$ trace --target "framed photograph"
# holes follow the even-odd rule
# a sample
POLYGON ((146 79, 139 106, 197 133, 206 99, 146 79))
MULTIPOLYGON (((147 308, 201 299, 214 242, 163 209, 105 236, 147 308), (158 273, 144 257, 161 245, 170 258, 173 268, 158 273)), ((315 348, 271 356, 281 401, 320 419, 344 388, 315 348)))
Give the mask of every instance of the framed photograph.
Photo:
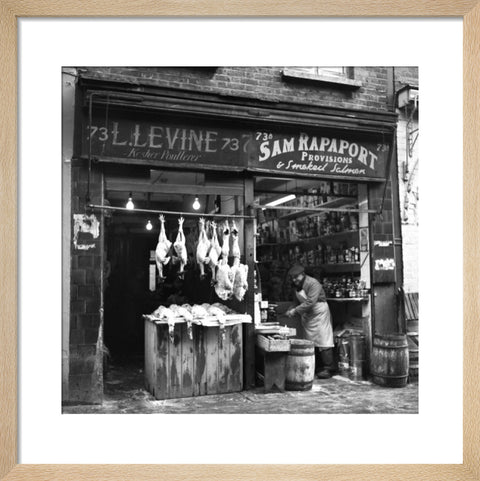
POLYGON ((294 7, 257 2, 229 7, 213 2, 195 6, 73 5, 59 1, 13 4, 1 0, 0 197, 2 204, 0 280, 0 479, 239 479, 463 479, 479 479, 478 333, 478 173, 480 4, 475 0, 447 5, 359 1, 353 5, 301 2, 294 7), (423 334, 419 379, 419 331, 423 334), (463 130, 462 125, 462 37, 463 41, 463 130), (310 297, 316 288, 313 314, 310 297))

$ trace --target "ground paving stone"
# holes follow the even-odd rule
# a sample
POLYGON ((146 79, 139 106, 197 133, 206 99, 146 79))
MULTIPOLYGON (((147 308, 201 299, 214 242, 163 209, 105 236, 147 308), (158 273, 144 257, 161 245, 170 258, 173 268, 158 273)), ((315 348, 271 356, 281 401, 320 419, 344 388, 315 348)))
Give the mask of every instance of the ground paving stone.
POLYGON ((331 414, 418 414, 418 382, 413 382, 402 388, 386 388, 367 381, 352 381, 342 376, 335 376, 327 380, 315 380, 312 389, 308 391, 278 391, 265 393, 263 387, 257 387, 253 389, 235 393, 166 400, 157 400, 143 388, 143 370, 137 367, 124 366, 111 368, 106 374, 104 401, 102 405, 71 405, 62 407, 65 414, 98 413, 114 414, 125 413, 134 413, 225 414, 297 414, 308 413, 331 414))

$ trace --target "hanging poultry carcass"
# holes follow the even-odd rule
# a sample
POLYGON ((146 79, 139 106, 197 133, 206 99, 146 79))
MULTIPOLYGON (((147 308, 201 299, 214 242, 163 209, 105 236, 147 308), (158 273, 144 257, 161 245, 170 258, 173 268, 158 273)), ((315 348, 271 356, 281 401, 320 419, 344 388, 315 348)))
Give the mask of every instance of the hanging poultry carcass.
POLYGON ((212 221, 210 226, 212 230, 212 237, 210 243, 210 248, 208 254, 208 265, 212 272, 212 285, 215 285, 217 281, 216 274, 216 269, 218 264, 218 260, 221 252, 221 247, 218 240, 217 231, 217 227, 216 222, 212 221))
POLYGON ((223 259, 228 259, 230 248, 230 229, 229 225, 228 220, 225 220, 222 231, 222 243, 221 254, 223 259))
POLYGON ((232 220, 231 233, 233 241, 232 244, 232 248, 233 264, 231 268, 231 273, 233 277, 233 295, 238 301, 242 301, 248 288, 247 275, 248 277, 248 266, 240 263, 241 252, 239 245, 239 231, 234 220, 232 220))
POLYGON ((215 291, 219 298, 225 301, 231 298, 233 294, 233 281, 231 269, 227 261, 227 257, 221 257, 223 258, 219 261, 217 273, 217 282, 215 286, 215 291))
POLYGON ((180 267, 178 272, 178 276, 183 279, 184 272, 184 268, 187 263, 187 256, 186 241, 183 229, 184 218, 180 217, 178 221, 179 227, 177 236, 174 244, 173 245, 175 251, 179 258, 180 263, 180 267))
POLYGON ((248 266, 240 263, 240 259, 236 258, 234 262, 234 272, 233 293, 234 297, 239 301, 243 300, 246 292, 248 289, 248 284, 247 280, 248 274, 248 266))
POLYGON ((196 259, 200 269, 200 278, 203 279, 205 278, 205 265, 207 257, 208 252, 210 247, 210 242, 207 236, 205 228, 205 219, 200 217, 199 222, 199 237, 196 252, 196 259))
POLYGON ((155 259, 160 279, 162 282, 165 278, 163 275, 163 266, 168 264, 171 258, 168 254, 172 244, 168 239, 166 235, 165 228, 165 219, 163 215, 159 216, 161 226, 158 241, 156 248, 155 255, 155 259))
POLYGON ((241 254, 239 244, 239 231, 234 220, 233 219, 231 225, 232 247, 232 255, 234 259, 242 257, 241 256, 241 254))

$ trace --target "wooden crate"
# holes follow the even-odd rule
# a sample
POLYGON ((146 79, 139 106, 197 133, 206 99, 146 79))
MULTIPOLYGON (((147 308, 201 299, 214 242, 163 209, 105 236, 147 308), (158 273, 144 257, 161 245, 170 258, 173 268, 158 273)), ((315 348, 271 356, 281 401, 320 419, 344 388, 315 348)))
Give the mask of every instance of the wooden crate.
POLYGON ((271 337, 265 336, 261 334, 257 334, 256 338, 256 342, 257 346, 267 352, 286 352, 290 351, 290 341, 287 339, 272 339, 271 337))
POLYGON ((173 343, 170 339, 167 323, 153 322, 145 316, 145 382, 146 388, 157 399, 165 399, 196 396, 241 391, 243 386, 242 320, 236 323, 231 319, 222 330, 218 325, 206 326, 193 324, 192 329, 192 340, 188 334, 187 324, 183 322, 177 322, 174 328, 173 343))

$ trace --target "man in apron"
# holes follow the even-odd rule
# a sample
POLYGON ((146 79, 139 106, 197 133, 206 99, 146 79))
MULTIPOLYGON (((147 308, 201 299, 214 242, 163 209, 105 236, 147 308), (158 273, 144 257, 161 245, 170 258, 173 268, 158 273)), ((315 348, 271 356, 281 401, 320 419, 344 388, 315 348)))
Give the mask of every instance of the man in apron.
POLYGON ((306 339, 312 341, 315 346, 315 366, 316 374, 319 379, 325 379, 330 378, 334 369, 333 354, 333 333, 331 317, 324 290, 321 284, 314 278, 306 275, 303 266, 297 264, 290 269, 289 275, 295 288, 295 306, 289 309, 286 314, 291 318, 299 314, 305 334, 306 339))

